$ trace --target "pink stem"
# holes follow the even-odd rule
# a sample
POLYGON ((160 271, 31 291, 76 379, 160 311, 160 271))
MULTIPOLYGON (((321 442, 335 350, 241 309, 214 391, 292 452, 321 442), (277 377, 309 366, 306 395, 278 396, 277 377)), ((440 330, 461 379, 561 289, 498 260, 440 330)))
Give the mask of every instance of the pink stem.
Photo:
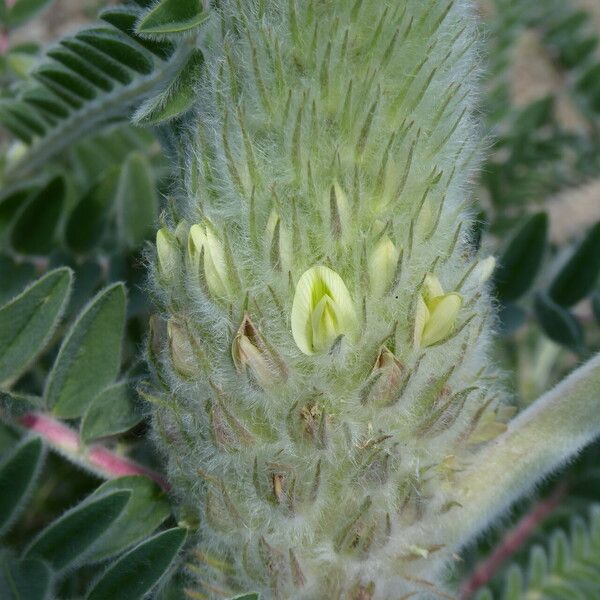
POLYGON ((168 491, 170 487, 167 481, 158 473, 131 460, 120 456, 104 447, 99 445, 84 446, 78 433, 60 421, 42 413, 28 413, 19 418, 19 425, 39 435, 54 449, 73 461, 108 479, 116 477, 131 475, 144 475, 156 482, 163 490, 168 491))
POLYGON ((549 497, 535 505, 533 509, 520 520, 514 528, 507 533, 501 543, 485 561, 479 566, 468 580, 463 584, 460 594, 461 600, 468 600, 477 590, 491 581, 505 561, 518 551, 541 523, 560 503, 567 493, 567 485, 563 482, 555 489, 549 497))

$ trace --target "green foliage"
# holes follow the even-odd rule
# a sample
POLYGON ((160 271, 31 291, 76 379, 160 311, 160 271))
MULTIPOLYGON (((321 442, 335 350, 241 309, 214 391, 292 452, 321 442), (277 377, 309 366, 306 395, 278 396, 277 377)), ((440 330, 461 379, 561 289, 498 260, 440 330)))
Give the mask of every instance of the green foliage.
POLYGON ((72 273, 68 268, 60 268, 49 273, 26 289, 19 295, 0 309, 0 382, 4 384, 15 379, 27 368, 48 342, 66 307, 66 303, 71 291, 72 273))
POLYGON ((150 165, 144 155, 138 152, 129 154, 121 171, 115 201, 117 212, 117 221, 123 246, 131 248, 137 248, 147 239, 157 219, 158 203, 154 178, 150 165))
POLYGON ((208 17, 207 13, 204 9, 202 0, 159 0, 159 2, 141 17, 136 27, 137 34, 146 35, 153 35, 176 34, 184 32, 197 27, 204 23, 208 17))
POLYGON ((535 298, 534 305, 536 315, 541 326, 550 339, 569 348, 577 352, 581 352, 584 347, 584 341, 583 330, 579 322, 572 314, 556 303, 546 294, 542 293, 538 293, 535 298))
MULTIPOLYGON (((328 96, 337 84, 333 75, 345 47, 337 34, 321 39, 331 24, 319 18, 327 3, 316 3, 314 42, 302 19, 304 2, 281 3, 295 14, 287 38, 262 29, 241 65, 238 45, 246 25, 232 15, 216 26, 206 3, 199 0, 138 0, 104 8, 101 23, 66 36, 42 52, 36 43, 13 43, 0 58, 0 124, 16 138, 0 161, 0 415, 12 428, 0 431, 0 528, 11 551, 0 550, 0 598, 27 600, 65 598, 142 598, 168 574, 186 535, 177 528, 147 539, 171 514, 166 494, 146 477, 117 478, 84 492, 88 499, 56 521, 57 513, 83 496, 72 492, 52 457, 37 487, 43 452, 39 440, 20 437, 23 417, 52 408, 57 416, 74 420, 71 442, 54 447, 85 468, 92 448, 111 449, 151 464, 156 460, 142 424, 147 412, 133 391, 148 374, 135 356, 147 329, 148 301, 144 296, 140 252, 160 214, 159 198, 178 190, 187 174, 192 197, 202 199, 202 210, 183 209, 178 197, 160 219, 175 227, 179 219, 221 218, 223 207, 248 206, 250 233, 267 230, 265 270, 281 267, 283 285, 263 286, 260 277, 253 279, 247 299, 234 297, 214 328, 198 332, 210 302, 210 291, 186 278, 164 308, 173 316, 166 332, 159 324, 151 333, 160 381, 169 380, 173 366, 189 386, 190 358, 201 360, 205 342, 227 321, 216 337, 222 345, 246 313, 276 304, 240 332, 255 343, 287 309, 285 297, 293 280, 285 260, 298 260, 298 240, 317 250, 320 227, 343 237, 347 214, 361 217, 370 184, 388 168, 385 184, 371 195, 387 193, 405 148, 374 158, 371 145, 385 97, 372 104, 380 88, 359 89, 359 68, 349 98, 344 142, 302 156, 302 138, 316 139, 332 127, 345 99, 328 96), (319 91, 304 107, 298 86, 291 86, 288 120, 260 129, 253 117, 256 105, 270 113, 289 80, 318 71, 319 91), (221 84, 218 102, 235 100, 220 124, 221 106, 207 105, 205 53, 220 27, 231 28, 221 63, 207 65, 221 84), (258 169, 280 137, 289 141, 273 162, 290 152, 289 179, 280 191, 260 180, 258 169), (217 132, 223 124, 223 140, 198 137, 199 152, 186 152, 195 115, 210 110, 217 132), (335 185, 296 191, 307 157, 310 176, 332 178, 347 195, 336 197, 335 185), (181 159, 169 172, 157 151, 154 134, 124 124, 133 113, 138 125, 157 126, 164 152, 181 159), (308 229, 303 198, 309 194, 314 205, 325 197, 324 208, 308 229), (18 553, 32 534, 39 551, 53 565, 18 553), (107 498, 121 499, 122 508, 106 506, 97 519, 85 511, 107 498), (199 294, 192 319, 182 315, 190 288, 199 294), (284 44, 304 40, 286 68, 284 44), (360 165, 360 178, 344 171, 348 163, 360 165), (29 501, 33 518, 17 518, 29 501), (357 140, 366 146, 355 156, 350 146, 357 140), (250 105, 241 72, 250 78, 250 105), (125 306, 123 279, 131 295, 125 306), (61 508, 48 508, 59 496, 61 508), (369 172, 370 161, 383 169, 369 172)), ((520 373, 540 374, 522 359, 526 336, 543 367, 545 337, 582 356, 598 347, 600 318, 598 225, 561 247, 548 238, 543 204, 550 195, 600 174, 597 129, 600 104, 598 36, 585 13, 562 0, 494 0, 498 12, 490 23, 491 65, 485 104, 493 147, 481 180, 490 201, 482 215, 484 248, 505 248, 494 275, 505 345, 518 358, 520 373), (554 93, 514 107, 507 83, 512 51, 524 30, 535 30, 561 76, 566 92, 590 127, 570 131, 557 115, 563 93, 554 93)), ((509 598, 594 597, 598 576, 594 553, 580 554, 576 540, 566 545, 563 536, 549 555, 536 549, 529 572, 513 568, 509 598), (560 567, 553 556, 567 556, 570 567, 560 567)), ((261 381, 245 366, 241 384, 222 406, 218 401, 207 408, 213 435, 223 444, 247 439, 234 403, 250 398, 252 416, 242 414, 242 425, 252 422, 251 436, 274 435, 260 406, 261 381)), ((418 269, 446 269, 444 256, 421 255, 428 217, 438 227, 449 205, 431 218, 428 205, 441 183, 433 173, 425 195, 415 192, 428 173, 410 173, 410 162, 403 194, 425 199, 416 218, 403 206, 411 227, 396 273, 406 289, 407 266, 420 259, 418 269)), ((216 390, 190 394, 190 405, 175 407, 170 392, 147 396, 173 413, 156 427, 174 461, 194 458, 198 442, 191 427, 198 409, 216 390)), ((303 478, 289 481, 289 465, 278 455, 266 477, 256 476, 243 492, 262 496, 271 514, 300 497, 303 478)), ((432 99, 440 69, 426 72, 426 62, 405 71, 415 85, 398 90, 412 108, 396 135, 410 141, 420 109, 432 99)), ((212 503, 206 516, 229 528, 239 518, 229 490, 192 472, 191 488, 209 487, 212 503)), ((0 0, 0 23, 9 34, 51 3, 47 0, 17 0, 8 7, 0 0)), ((418 498, 428 498, 425 489, 438 474, 429 452, 425 480, 410 480, 403 489, 403 520, 419 514, 418 498)), ((359 510, 337 537, 347 554, 365 550, 369 524, 359 510)), ((370 40, 350 36, 349 50, 371 56, 395 16, 390 6, 381 21, 369 23, 370 40)), ((328 393, 306 408, 321 410, 322 439, 350 434, 338 429, 328 393)), ((247 225, 243 210, 223 240, 224 271, 231 274, 237 233, 247 225)), ((455 417, 428 395, 432 417, 420 427, 443 428, 455 417)), ((219 580, 212 555, 191 568, 203 581, 219 580)), ((266 542, 253 557, 262 565, 279 566, 281 556, 266 542)), ((403 356, 399 372, 413 382, 426 365, 403 356)), ((406 225, 389 212, 378 235, 398 236, 406 225)), ((423 161, 418 148, 436 127, 421 127, 410 155, 413 167, 423 161)), ((320 482, 326 481, 330 447, 318 449, 320 482)), ((183 577, 161 592, 160 599, 181 598, 183 577)), ((226 355, 212 356, 219 376, 232 367, 228 346, 226 355)), ((184 222, 172 236, 179 250, 188 243, 184 222)), ((410 548, 410 565, 438 549, 410 548)), ((196 524, 196 506, 181 509, 181 522, 196 524)), ((417 20, 396 33, 396 42, 424 24, 417 20)), ((374 443, 374 454, 394 455, 385 441, 374 443)), ((409 436, 402 436, 404 466, 411 460, 409 436)), ((336 262, 333 244, 314 259, 336 262)), ((347 248, 359 274, 362 249, 347 248)), ((446 86, 445 107, 453 111, 454 86, 446 86)), ((364 374, 375 387, 381 384, 371 373, 372 359, 364 374)), ((268 459, 259 451, 251 457, 261 468, 268 459)), ((347 455, 371 438, 360 438, 347 448, 347 455)), ((284 439, 293 430, 294 411, 289 414, 284 439)), ((394 353, 405 343, 399 335, 390 345, 394 353)), ((372 328, 386 319, 374 319, 364 303, 372 328)), ((356 2, 353 10, 358 16, 368 2, 356 2)), ((265 3, 256 2, 256 15, 262 19, 265 3)), ((447 393, 443 376, 433 387, 447 393)), ((235 600, 257 600, 258 594, 245 594, 235 600)), ((467 274, 456 286, 473 285, 467 274)), ((427 51, 428 58, 439 52, 434 43, 427 51)), ((256 263, 246 260, 241 277, 256 263)), ((349 511, 355 498, 340 503, 349 511)), ((341 377, 334 372, 327 387, 341 377)))
POLYGON ((0 534, 4 533, 24 508, 24 503, 29 496, 41 467, 42 459, 42 442, 38 439, 33 439, 17 447, 0 466, 0 534))
POLYGON ((574 250, 572 255, 566 263, 557 274, 550 285, 549 294, 555 302, 566 307, 572 306, 587 296, 593 291, 600 272, 600 222, 599 222, 589 230, 586 236, 574 250))
POLYGON ((141 543, 111 565, 93 586, 87 596, 87 600, 104 600, 108 598, 116 600, 137 600, 143 598, 148 592, 163 576, 184 543, 186 536, 186 530, 181 528, 174 528, 158 534, 141 543))
POLYGON ((0 597, 4 600, 49 600, 51 588, 51 573, 49 568, 43 561, 36 559, 18 559, 0 551, 0 597))
POLYGON ((81 503, 45 528, 29 545, 24 554, 25 558, 39 558, 45 561, 56 571, 61 571, 78 561, 82 561, 85 554, 107 531, 122 512, 130 496, 130 492, 126 490, 112 492, 96 497, 89 498, 81 503))
POLYGON ((168 85, 157 95, 148 99, 135 113, 134 120, 137 124, 146 126, 155 125, 173 120, 188 111, 194 104, 196 97, 196 90, 204 58, 200 50, 194 49, 184 66, 168 85))
POLYGON ((6 8, 1 20, 4 22, 9 29, 15 28, 24 24, 28 21, 40 11, 48 6, 54 0, 15 0, 6 8))
POLYGON ((67 206, 67 197, 68 193, 67 182, 64 177, 58 176, 52 179, 20 209, 12 226, 11 244, 16 252, 28 255, 42 255, 50 253, 56 247, 58 230, 61 219, 67 206))
POLYGON ((128 491, 131 495, 121 514, 114 522, 106 535, 101 538, 99 542, 95 544, 89 559, 95 561, 114 556, 151 534, 169 517, 171 510, 170 504, 164 491, 146 477, 140 476, 128 476, 108 481, 99 486, 95 491, 93 497, 120 490, 128 491))
POLYGON ((4 178, 13 182, 33 172, 83 137, 116 122, 124 122, 136 106, 157 86, 171 78, 171 72, 189 51, 182 49, 178 51, 173 43, 142 40, 132 29, 142 10, 131 5, 109 8, 101 17, 108 26, 85 28, 60 40, 59 45, 50 49, 32 73, 33 79, 26 85, 14 84, 3 99, 0 108, 0 122, 26 145, 16 153, 14 160, 8 164, 4 178))
POLYGON ((539 213, 532 216, 521 225, 514 235, 504 252, 498 260, 498 264, 494 277, 495 291, 499 300, 503 302, 510 302, 518 299, 531 287, 541 264, 546 248, 546 243, 548 224, 548 219, 546 213, 539 213))
POLYGON ((124 285, 116 284, 99 293, 90 303, 72 326, 64 340, 48 380, 45 393, 46 402, 57 416, 72 418, 81 416, 98 393, 115 379, 121 365, 121 349, 125 317, 126 299, 124 285))
POLYGON ((81 435, 84 442, 88 443, 95 439, 116 435, 128 431, 142 420, 143 416, 136 401, 135 391, 131 389, 131 382, 125 381, 111 385, 102 391, 94 398, 83 416, 81 427, 81 435))
MULTIPOLYGON (((569 598, 585 600, 597 597, 600 593, 600 508, 596 505, 592 505, 588 522, 578 517, 573 518, 569 538, 562 529, 555 530, 549 537, 546 548, 540 545, 534 546, 531 550, 526 570, 514 564, 506 575, 504 593, 497 596, 497 600, 535 600, 539 599, 558 600, 569 598)), ((477 600, 491 600, 495 597, 488 589, 478 594, 477 600)))

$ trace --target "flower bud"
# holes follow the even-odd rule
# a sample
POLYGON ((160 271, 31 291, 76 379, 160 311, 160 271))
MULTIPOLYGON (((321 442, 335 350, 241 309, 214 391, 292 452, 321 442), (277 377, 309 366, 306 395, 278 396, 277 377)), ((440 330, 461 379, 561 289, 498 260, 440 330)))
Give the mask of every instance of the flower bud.
POLYGON ((179 264, 180 250, 176 238, 170 230, 166 228, 162 228, 157 232, 156 241, 159 273, 164 279, 172 280, 177 270, 179 264))
POLYGON ((380 350, 365 389, 364 403, 372 402, 378 406, 386 406, 393 403, 398 397, 402 389, 405 379, 405 369, 403 365, 389 349, 383 346, 380 350))
POLYGON ((199 365, 199 349, 192 339, 186 323, 171 317, 167 324, 167 331, 170 351, 173 368, 182 376, 188 378, 193 376, 197 373, 199 365))
POLYGON ((457 293, 451 293, 445 294, 439 281, 433 274, 427 274, 420 293, 418 296, 415 317, 414 342, 416 347, 426 347, 442 341, 451 335, 455 327, 457 318, 463 303, 463 297, 457 293))
POLYGON ((397 267, 399 256, 399 251, 395 245, 388 236, 384 236, 378 243, 370 256, 368 265, 370 286, 374 296, 378 297, 384 294, 389 288, 392 283, 397 267))
POLYGON ((182 248, 185 248, 188 239, 190 227, 189 223, 185 220, 181 220, 177 225, 175 232, 175 236, 182 248))
POLYGON ((494 271, 496 264, 496 259, 492 256, 491 256, 479 261, 473 272, 473 279, 479 286, 486 282, 490 278, 494 271))
POLYGON ((279 380, 287 379, 287 370, 283 362, 267 344, 254 325, 246 313, 232 345, 232 357, 238 373, 249 372, 261 387, 265 388, 279 380))
POLYGON ((292 307, 291 320, 292 332, 295 342, 303 353, 309 355, 328 351, 339 336, 353 333, 357 326, 357 318, 350 294, 342 278, 335 272, 325 266, 315 266, 306 271, 301 277, 297 285, 292 307))
POLYGON ((203 275, 209 290, 215 297, 220 298, 231 296, 231 285, 223 245, 216 235, 212 227, 208 224, 195 224, 190 228, 188 242, 188 256, 191 267, 198 273, 203 269, 203 275))

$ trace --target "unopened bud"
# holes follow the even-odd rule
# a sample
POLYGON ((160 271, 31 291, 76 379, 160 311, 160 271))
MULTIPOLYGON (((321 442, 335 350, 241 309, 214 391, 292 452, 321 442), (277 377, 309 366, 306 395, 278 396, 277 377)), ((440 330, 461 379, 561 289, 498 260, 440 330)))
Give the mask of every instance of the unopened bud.
POLYGON ((189 223, 185 220, 181 220, 178 224, 175 230, 175 236, 181 247, 185 249, 188 238, 190 227, 189 223))
POLYGON ((180 258, 180 249, 176 238, 171 231, 166 228, 162 228, 157 232, 156 241, 159 273, 165 279, 172 280, 176 273, 179 266, 180 258))
POLYGON ((207 224, 195 224, 190 228, 188 242, 188 256, 191 267, 198 273, 203 269, 203 275, 210 292, 217 298, 223 298, 231 295, 231 287, 223 245, 215 233, 211 225, 207 224))
POLYGON ((188 378, 193 376, 197 373, 199 365, 199 349, 191 337, 187 325, 183 322, 173 318, 168 321, 167 330, 169 341, 169 345, 173 368, 182 376, 188 378))
POLYGON ((427 274, 421 292, 418 296, 415 317, 414 342, 416 347, 426 347, 443 341, 451 335, 455 328, 458 315, 463 305, 463 297, 457 293, 451 293, 445 294, 439 281, 433 274, 427 274))
POLYGON ((245 315, 232 346, 232 357, 237 370, 241 373, 250 371, 250 373, 260 386, 265 388, 277 381, 287 379, 287 370, 284 363, 266 343, 250 319, 248 315, 245 315))
POLYGON ((375 296, 381 296, 386 292, 392 283, 398 265, 399 253, 398 249, 388 236, 384 236, 375 247, 369 259, 369 278, 371 290, 375 296))
POLYGON ((309 355, 328 351, 339 336, 353 334, 357 327, 357 319, 353 303, 349 292, 342 278, 335 271, 323 266, 315 266, 306 271, 301 277, 297 285, 292 308, 291 320, 292 332, 295 342, 303 353, 309 355))
POLYGON ((371 402, 379 406, 385 406, 393 403, 400 393, 405 379, 405 369, 403 365, 389 349, 384 346, 380 350, 365 389, 364 403, 371 402))

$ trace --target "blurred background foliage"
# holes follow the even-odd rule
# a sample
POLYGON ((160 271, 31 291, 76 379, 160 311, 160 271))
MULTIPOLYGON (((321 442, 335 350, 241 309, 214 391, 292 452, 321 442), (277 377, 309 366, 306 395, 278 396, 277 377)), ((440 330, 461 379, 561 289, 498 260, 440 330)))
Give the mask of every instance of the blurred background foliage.
MULTIPOLYGON (((177 193, 177 168, 171 167, 193 99, 194 76, 202 57, 193 47, 193 36, 161 31, 160 19, 146 0, 118 4, 96 0, 0 0, 0 323, 35 322, 37 347, 21 347, 16 359, 0 349, 0 484, 17 465, 25 475, 15 502, 0 500, 0 565, 0 598, 46 598, 54 582, 57 598, 82 598, 102 565, 134 599, 130 570, 142 560, 153 569, 142 596, 164 575, 183 540, 163 490, 143 476, 102 484, 87 455, 99 443, 115 455, 159 470, 159 462, 147 437, 146 368, 141 359, 152 305, 145 286, 144 246, 177 193), (51 415, 79 433, 81 447, 46 454, 25 436, 22 415, 31 411, 51 415), (104 524, 50 572, 41 561, 82 515, 104 524), (85 394, 73 394, 68 382, 103 357, 114 366, 110 372, 93 374, 85 394), (102 554, 103 535, 126 523, 128 534, 102 554), (146 13, 146 36, 137 35, 134 23, 146 13), (40 589, 27 588, 35 578, 40 589)), ((600 7, 597 0, 479 0, 483 37, 481 113, 486 135, 479 150, 487 156, 475 188, 479 211, 472 237, 483 253, 499 256, 494 281, 498 312, 495 352, 500 376, 513 391, 515 403, 522 409, 600 347, 600 7)), ((539 503, 555 502, 555 509, 494 575, 481 598, 589 598, 600 597, 600 538, 598 458, 600 446, 593 446, 540 488, 536 497, 523 500, 502 523, 462 554, 455 582, 458 587, 502 541, 508 530, 539 503)), ((160 589, 162 598, 188 597, 177 579, 160 589)), ((191 12, 182 29, 192 33, 203 18, 191 12)))

